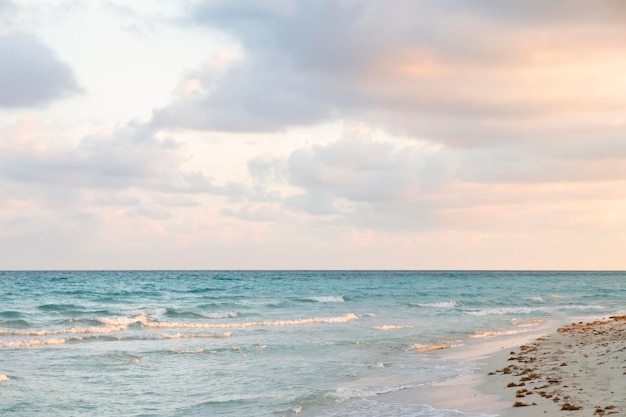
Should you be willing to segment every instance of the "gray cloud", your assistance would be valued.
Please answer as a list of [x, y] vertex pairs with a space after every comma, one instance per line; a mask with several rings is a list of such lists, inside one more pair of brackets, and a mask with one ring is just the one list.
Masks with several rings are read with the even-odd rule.
[[[566, 48], [559, 53], [573, 53], [568, 39], [581, 38], [587, 51], [612, 51], [615, 57], [626, 53], [626, 33], [620, 19], [626, 9], [621, 2], [606, 0], [599, 2], [574, 1], [499, 3], [477, 0], [460, 3], [451, 1], [435, 2], [396, 1], [393, 8], [386, 2], [318, 2], [305, 0], [296, 2], [201, 2], [189, 17], [192, 21], [230, 34], [243, 46], [246, 57], [218, 77], [208, 69], [189, 76], [202, 84], [206, 93], [182, 98], [154, 112], [154, 126], [229, 131], [273, 131], [338, 118], [360, 120], [396, 133], [425, 138], [456, 146], [471, 147], [520, 141], [548, 141], [557, 138], [595, 140], [599, 134], [614, 140], [622, 136], [623, 128], [607, 129], [606, 125], [598, 124], [596, 114], [615, 112], [626, 104], [624, 100], [610, 96], [618, 85], [611, 86], [611, 79], [617, 69], [605, 74], [600, 85], [579, 60], [582, 70], [572, 75], [540, 75], [543, 70], [552, 71], [550, 61], [536, 60], [543, 48]], [[577, 93], [586, 84], [593, 85], [589, 93]], [[557, 69], [563, 56], [558, 54], [554, 64]]]
[[507, 22], [520, 22], [541, 25], [552, 25], [568, 23], [601, 23], [622, 24], [626, 15], [626, 6], [621, 0], [602, 0], [591, 2], [584, 0], [555, 0], [548, 2], [537, 0], [531, 0], [520, 2], [494, 2], [487, 0], [471, 0], [460, 3], [450, 0], [445, 0], [441, 2], [437, 2], [440, 7], [460, 7], [468, 13], [490, 17], [498, 21], [503, 20]]
[[[204, 86], [204, 93], [179, 99], [154, 113], [154, 125], [161, 127], [235, 131], [273, 131], [295, 126], [308, 125], [334, 118], [356, 119], [399, 133], [439, 141], [457, 146], [476, 146], [521, 140], [550, 140], [556, 136], [577, 136], [582, 131], [572, 132], [572, 123], [581, 123], [581, 115], [604, 111], [613, 113], [626, 104], [621, 98], [609, 102], [611, 73], [604, 77], [604, 91], [576, 94], [580, 84], [592, 82], [587, 69], [570, 78], [556, 77], [560, 90], [551, 91], [553, 82], [538, 75], [542, 70], [553, 71], [552, 63], [538, 60], [545, 48], [564, 48], [563, 53], [574, 53], [563, 44], [574, 39], [585, 39], [580, 45], [590, 50], [624, 52], [626, 37], [620, 27], [626, 7], [618, 0], [594, 2], [557, 0], [548, 4], [538, 1], [494, 4], [486, 0], [429, 2], [396, 1], [391, 8], [388, 2], [377, 1], [357, 2], [343, 1], [321, 2], [305, 1], [235, 2], [205, 1], [198, 4], [189, 17], [192, 22], [223, 31], [242, 44], [246, 56], [218, 78], [210, 70], [189, 75]], [[585, 138], [595, 138], [604, 126], [582, 125], [582, 130], [591, 130]]]
[[39, 106], [79, 91], [74, 75], [70, 67], [58, 59], [52, 51], [35, 37], [27, 34], [16, 33], [0, 36], [0, 85], [0, 107], [17, 108]]

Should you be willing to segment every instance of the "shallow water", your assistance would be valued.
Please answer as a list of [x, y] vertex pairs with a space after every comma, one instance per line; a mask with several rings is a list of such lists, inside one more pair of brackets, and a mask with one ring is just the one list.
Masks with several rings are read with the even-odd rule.
[[328, 271], [322, 272], [154, 271], [146, 272], [0, 272], [0, 416], [88, 415], [99, 416], [251, 416], [325, 415], [332, 416], [470, 416], [453, 410], [442, 410], [419, 404], [392, 404], [377, 400], [382, 394], [442, 381], [471, 371], [472, 365], [438, 359], [437, 348], [484, 342], [497, 335], [530, 332], [551, 321], [564, 322], [623, 313], [626, 297], [626, 273], [602, 272], [451, 272]]

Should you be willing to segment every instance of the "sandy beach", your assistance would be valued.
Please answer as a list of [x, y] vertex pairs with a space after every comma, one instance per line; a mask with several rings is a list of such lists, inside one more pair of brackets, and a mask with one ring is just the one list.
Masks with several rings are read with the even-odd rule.
[[626, 316], [615, 316], [608, 319], [585, 323], [573, 323], [547, 335], [513, 349], [500, 352], [489, 359], [483, 370], [488, 372], [480, 389], [487, 394], [499, 398], [498, 404], [509, 403], [497, 413], [504, 417], [526, 417], [542, 415], [557, 416], [626, 416]]
[[597, 416], [626, 416], [626, 316], [614, 316], [603, 320], [575, 323], [562, 327], [509, 337], [498, 338], [481, 344], [438, 352], [437, 356], [456, 361], [480, 363], [480, 368], [475, 373], [433, 385], [423, 390], [418, 389], [411, 393], [417, 400], [444, 409], [454, 409], [470, 413], [485, 413], [499, 417], [570, 416], [586, 417]]

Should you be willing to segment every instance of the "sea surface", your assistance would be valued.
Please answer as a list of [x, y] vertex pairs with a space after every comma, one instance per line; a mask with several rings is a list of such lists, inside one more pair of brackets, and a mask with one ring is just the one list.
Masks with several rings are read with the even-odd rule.
[[386, 395], [471, 373], [477, 365], [441, 359], [439, 349], [482, 343], [502, 335], [530, 332], [552, 322], [564, 323], [619, 314], [626, 312], [626, 272], [595, 272], [317, 271], [196, 271], [58, 272], [0, 272], [0, 415], [4, 417], [53, 416], [384, 416], [475, 417], [488, 415], [433, 408], [427, 404], [387, 401]]

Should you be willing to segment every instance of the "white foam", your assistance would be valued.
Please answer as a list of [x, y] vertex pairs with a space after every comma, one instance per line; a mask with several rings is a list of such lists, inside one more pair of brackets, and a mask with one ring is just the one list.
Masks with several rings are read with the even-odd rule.
[[214, 313], [211, 313], [207, 314], [207, 317], [213, 319], [231, 318], [235, 318], [239, 316], [238, 315], [237, 312], [218, 312]]
[[580, 304], [578, 305], [558, 306], [557, 308], [560, 310], [599, 310], [604, 309], [607, 307], [600, 305], [584, 305]]
[[140, 314], [130, 317], [123, 316], [114, 318], [104, 317], [97, 318], [97, 320], [104, 324], [111, 326], [126, 326], [137, 323], [146, 324], [149, 320], [147, 314], [141, 312]]
[[325, 394], [326, 396], [340, 402], [346, 401], [357, 398], [365, 398], [372, 397], [377, 395], [377, 393], [373, 391], [359, 390], [361, 389], [340, 387], [333, 392]]
[[59, 345], [67, 343], [67, 339], [61, 338], [55, 338], [53, 339], [37, 339], [25, 341], [24, 340], [16, 341], [4, 342], [0, 343], [0, 348], [17, 348], [34, 347], [52, 345]]
[[340, 303], [345, 301], [343, 297], [344, 296], [322, 296], [320, 297], [312, 297], [311, 299], [318, 302], [323, 303]]
[[211, 333], [186, 333], [166, 334], [160, 335], [155, 338], [159, 339], [172, 339], [195, 338], [228, 338], [232, 336], [232, 332], [226, 332], [221, 334]]
[[523, 327], [519, 326], [522, 328], [499, 331], [494, 331], [478, 332], [470, 336], [470, 338], [474, 339], [489, 338], [499, 336], [503, 336], [521, 334], [530, 332], [534, 330], [528, 326]]
[[426, 344], [428, 345], [422, 344], [417, 343], [412, 345], [408, 348], [411, 350], [415, 350], [419, 352], [424, 353], [433, 351], [442, 350], [448, 349], [453, 347], [460, 346], [459, 344]]
[[469, 311], [465, 313], [467, 314], [477, 316], [502, 315], [511, 314], [528, 314], [540, 311], [544, 311], [544, 307], [502, 307], [500, 308], [490, 308], [477, 311]]
[[127, 326], [123, 325], [111, 325], [107, 326], [74, 327], [69, 328], [55, 329], [31, 330], [0, 330], [0, 334], [18, 336], [44, 336], [70, 334], [92, 334], [111, 333], [123, 331], [127, 329]]
[[143, 325], [149, 328], [174, 328], [197, 329], [228, 329], [239, 328], [262, 327], [277, 327], [316, 324], [320, 324], [343, 323], [358, 319], [355, 314], [350, 313], [342, 316], [323, 318], [308, 318], [292, 320], [267, 321], [263, 321], [236, 323], [193, 323], [171, 322], [148, 322]]
[[445, 308], [453, 308], [457, 306], [459, 303], [455, 300], [452, 300], [443, 302], [425, 303], [423, 303], [417, 304], [422, 307]]
[[374, 327], [375, 330], [379, 330], [384, 331], [402, 329], [408, 328], [412, 328], [415, 326], [409, 325], [382, 325], [384, 326], [380, 326]]
[[385, 364], [381, 362], [377, 362], [377, 363], [370, 365], [369, 368], [385, 368], [386, 366]]
[[125, 366], [137, 364], [141, 363], [141, 359], [139, 358], [133, 358], [129, 360], [118, 365], [121, 366]]

